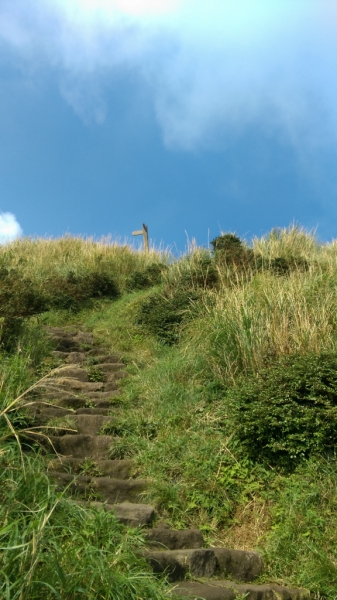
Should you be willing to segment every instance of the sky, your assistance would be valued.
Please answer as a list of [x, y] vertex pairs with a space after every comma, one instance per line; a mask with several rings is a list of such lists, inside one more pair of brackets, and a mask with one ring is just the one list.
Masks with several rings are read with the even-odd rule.
[[152, 242], [183, 251], [189, 239], [205, 246], [221, 232], [232, 231], [248, 240], [294, 222], [314, 230], [323, 242], [337, 237], [337, 5], [336, 0], [14, 0], [0, 0], [0, 244], [22, 236], [60, 236], [66, 233], [98, 237], [110, 235], [123, 241], [146, 222]]

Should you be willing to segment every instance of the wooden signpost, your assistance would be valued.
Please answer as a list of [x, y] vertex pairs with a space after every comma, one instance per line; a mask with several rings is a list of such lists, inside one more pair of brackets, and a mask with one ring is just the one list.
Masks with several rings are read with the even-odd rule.
[[132, 236], [143, 235], [144, 247], [144, 251], [147, 252], [149, 251], [148, 233], [148, 229], [147, 225], [143, 224], [143, 226], [142, 230], [139, 230], [132, 232]]

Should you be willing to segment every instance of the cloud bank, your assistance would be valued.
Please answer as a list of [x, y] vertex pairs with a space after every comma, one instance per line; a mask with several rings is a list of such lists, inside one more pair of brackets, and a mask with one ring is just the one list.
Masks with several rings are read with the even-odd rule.
[[337, 12], [335, 0], [183, 0], [37, 0], [3, 0], [0, 9], [0, 48], [6, 56], [7, 64], [19, 67], [22, 76], [38, 82], [49, 69], [57, 77], [61, 94], [83, 120], [103, 124], [109, 109], [110, 85], [120, 73], [125, 73], [147, 89], [165, 144], [170, 147], [191, 150], [225, 144], [252, 125], [262, 126], [267, 134], [280, 136], [292, 142], [300, 152], [337, 142], [337, 105], [335, 100], [337, 89]]
[[7, 213], [0, 213], [0, 245], [13, 241], [22, 235], [22, 230], [14, 215], [11, 213], [5, 212]]

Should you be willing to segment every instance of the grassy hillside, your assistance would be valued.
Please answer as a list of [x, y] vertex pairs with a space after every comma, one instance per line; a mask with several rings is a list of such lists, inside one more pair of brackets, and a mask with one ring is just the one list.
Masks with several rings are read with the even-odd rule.
[[[129, 377], [123, 381], [124, 414], [105, 427], [116, 439], [111, 458], [133, 457], [138, 463], [140, 474], [153, 479], [149, 500], [165, 520], [178, 528], [194, 526], [202, 529], [209, 541], [237, 548], [258, 549], [265, 555], [265, 579], [312, 588], [317, 598], [337, 598], [337, 481], [335, 452], [337, 441], [337, 244], [319, 244], [313, 235], [294, 227], [273, 232], [249, 246], [230, 233], [214, 239], [211, 250], [194, 247], [180, 259], [152, 250], [148, 255], [125, 246], [68, 237], [57, 240], [21, 240], [0, 249], [1, 387], [1, 435], [0, 458], [2, 465], [1, 510], [2, 595], [6, 598], [76, 597], [109, 598], [164, 598], [166, 584], [154, 581], [135, 552], [143, 544], [140, 531], [125, 533], [111, 515], [94, 516], [90, 511], [78, 510], [56, 492], [44, 473], [38, 451], [20, 455], [19, 439], [24, 440], [25, 423], [14, 401], [54, 366], [43, 325], [76, 324], [89, 331], [122, 357], [128, 366]], [[89, 581], [87, 565], [94, 561], [98, 575]], [[44, 557], [52, 549], [56, 565], [48, 564]], [[67, 571], [57, 557], [67, 553]], [[23, 586], [29, 584], [29, 594], [22, 595]]]

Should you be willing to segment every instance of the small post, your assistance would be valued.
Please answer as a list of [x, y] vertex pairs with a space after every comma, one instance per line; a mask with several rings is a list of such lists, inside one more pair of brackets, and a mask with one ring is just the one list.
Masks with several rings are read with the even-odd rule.
[[144, 249], [145, 253], [149, 251], [148, 232], [148, 228], [146, 224], [143, 224], [143, 226], [142, 230], [139, 230], [132, 232], [132, 236], [143, 235]]

